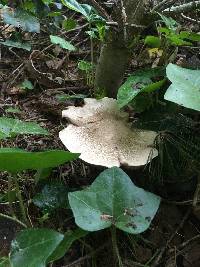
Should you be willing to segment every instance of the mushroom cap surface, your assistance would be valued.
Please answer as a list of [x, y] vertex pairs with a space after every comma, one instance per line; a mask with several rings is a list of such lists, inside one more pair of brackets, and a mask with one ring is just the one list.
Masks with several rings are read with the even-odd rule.
[[81, 153], [80, 158], [86, 162], [96, 165], [110, 167], [123, 165], [134, 166], [141, 166], [146, 164], [149, 160], [149, 155], [151, 151], [151, 158], [158, 156], [157, 150], [153, 146], [154, 140], [156, 136], [156, 132], [135, 129], [131, 129], [127, 122], [128, 114], [119, 110], [115, 99], [109, 98], [104, 98], [100, 100], [92, 99], [85, 99], [85, 106], [81, 107], [70, 107], [67, 111], [63, 111], [63, 115], [69, 119], [73, 123], [59, 133], [59, 137], [68, 150], [72, 152]]

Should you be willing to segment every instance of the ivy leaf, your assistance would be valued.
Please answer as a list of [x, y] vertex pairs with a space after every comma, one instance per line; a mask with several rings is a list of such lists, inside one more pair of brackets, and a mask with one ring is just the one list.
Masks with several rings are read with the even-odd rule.
[[78, 158], [79, 154], [72, 153], [60, 150], [54, 150], [42, 152], [28, 152], [24, 150], [16, 148], [1, 148], [0, 151], [0, 171], [17, 172], [30, 169], [35, 170], [46, 168], [56, 167], [59, 165], [64, 164], [64, 163]]
[[38, 19], [25, 10], [18, 8], [15, 10], [8, 8], [6, 8], [2, 10], [2, 16], [4, 23], [12, 25], [16, 27], [19, 27], [23, 29], [24, 31], [40, 33], [40, 25]]
[[49, 132], [41, 127], [36, 123], [32, 122], [26, 122], [16, 119], [5, 117], [0, 117], [0, 139], [3, 138], [15, 136], [15, 135], [20, 134], [45, 135], [49, 135]]
[[83, 229], [89, 231], [95, 231], [107, 228], [112, 225], [126, 232], [134, 234], [138, 234], [144, 231], [148, 228], [158, 209], [160, 202], [160, 198], [153, 194], [135, 186], [125, 172], [119, 168], [113, 167], [102, 172], [96, 179], [88, 189], [69, 193], [69, 202], [74, 215], [76, 224]]
[[61, 46], [60, 47], [69, 51], [75, 51], [76, 49], [76, 47], [74, 46], [69, 42], [62, 38], [58, 36], [56, 36], [50, 35], [50, 39], [53, 44], [57, 44]]
[[171, 86], [168, 88], [164, 96], [164, 99], [178, 104], [187, 108], [190, 108], [195, 110], [200, 111], [200, 70], [194, 70], [183, 68], [174, 64], [170, 64], [166, 67], [167, 75], [168, 79], [172, 82]]
[[68, 189], [62, 184], [46, 184], [43, 188], [41, 192], [36, 195], [33, 199], [33, 203], [38, 207], [42, 209], [44, 213], [50, 213], [56, 209], [61, 208], [67, 208], [69, 207], [68, 200], [68, 196], [67, 198], [68, 193]]
[[64, 235], [49, 229], [27, 229], [22, 231], [17, 235], [16, 239], [12, 242], [11, 247], [10, 260], [13, 267], [45, 267], [48, 259], [58, 246], [64, 238]]

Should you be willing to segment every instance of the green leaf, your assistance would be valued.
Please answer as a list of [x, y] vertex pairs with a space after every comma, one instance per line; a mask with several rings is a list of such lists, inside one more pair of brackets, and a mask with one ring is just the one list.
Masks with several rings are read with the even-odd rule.
[[28, 12], [22, 9], [18, 8], [16, 10], [12, 10], [12, 9], [7, 8], [2, 10], [2, 15], [4, 23], [12, 25], [16, 27], [19, 27], [23, 29], [24, 31], [40, 33], [40, 25], [38, 19], [34, 16], [32, 15]]
[[120, 108], [124, 107], [126, 105], [130, 102], [140, 93], [147, 87], [147, 85], [151, 84], [151, 79], [149, 78], [145, 78], [138, 76], [130, 76], [123, 85], [119, 88], [117, 96], [117, 101]]
[[63, 28], [68, 31], [76, 28], [77, 24], [77, 21], [73, 19], [68, 19], [64, 20], [62, 24], [62, 28]]
[[50, 35], [50, 39], [53, 44], [57, 44], [61, 46], [60, 47], [69, 51], [75, 51], [76, 49], [76, 47], [74, 46], [69, 42], [62, 38], [58, 36], [56, 36]]
[[134, 234], [138, 234], [144, 231], [148, 228], [158, 209], [160, 202], [160, 198], [153, 194], [135, 186], [125, 172], [119, 168], [113, 167], [102, 172], [96, 179], [88, 189], [69, 193], [69, 202], [74, 215], [76, 224], [83, 229], [89, 231], [96, 231], [110, 227], [112, 225], [124, 231]]
[[64, 163], [78, 158], [79, 154], [72, 153], [60, 150], [54, 150], [42, 152], [27, 152], [27, 151], [15, 148], [1, 148], [0, 151], [0, 171], [17, 172], [29, 169], [36, 170], [45, 168], [56, 167], [59, 165], [64, 164]]
[[73, 243], [75, 241], [81, 238], [86, 236], [88, 233], [88, 232], [83, 230], [79, 228], [75, 229], [77, 230], [66, 232], [63, 241], [61, 242], [57, 248], [53, 253], [48, 260], [48, 262], [56, 261], [57, 260], [63, 257], [65, 254], [69, 249]]
[[190, 108], [195, 110], [200, 111], [200, 70], [193, 70], [180, 67], [174, 64], [169, 64], [166, 69], [168, 78], [172, 83], [172, 84], [167, 90], [164, 96], [165, 99], [172, 102], [176, 103], [187, 108]]
[[78, 67], [80, 70], [88, 72], [92, 70], [93, 68], [94, 70], [94, 65], [90, 62], [84, 60], [80, 60], [78, 63]]
[[0, 44], [10, 47], [12, 47], [22, 49], [29, 51], [31, 50], [31, 44], [27, 42], [22, 42], [11, 40], [7, 40], [5, 41], [1, 41]]
[[150, 92], [152, 88], [153, 89], [157, 89], [163, 84], [161, 83], [152, 83], [152, 82], [151, 78], [157, 76], [164, 75], [163, 69], [162, 68], [159, 68], [155, 69], [149, 69], [135, 72], [133, 76], [132, 74], [120, 88], [119, 88], [117, 96], [117, 101], [120, 108], [124, 107], [126, 105], [130, 102], [140, 93], [145, 92]]
[[0, 117], [0, 139], [1, 137], [1, 133], [4, 137], [5, 138], [14, 136], [18, 134], [24, 134], [43, 135], [49, 135], [48, 131], [44, 129], [37, 124], [33, 122], [26, 122], [16, 119], [5, 117]]
[[182, 45], [188, 46], [192, 45], [192, 43], [184, 40], [180, 38], [178, 34], [171, 33], [167, 36], [166, 37], [171, 43], [172, 44], [178, 46], [184, 46]]
[[159, 48], [161, 44], [161, 41], [159, 37], [153, 36], [146, 36], [145, 41], [144, 39], [144, 43], [150, 47], [155, 48]]
[[46, 184], [43, 188], [40, 194], [39, 192], [33, 199], [33, 203], [38, 207], [42, 209], [43, 213], [50, 213], [56, 209], [61, 208], [69, 208], [68, 199], [68, 189], [62, 184]]
[[179, 35], [179, 37], [183, 39], [187, 39], [193, 41], [199, 42], [200, 40], [200, 34], [190, 32], [186, 31], [181, 31]]
[[33, 84], [28, 80], [26, 79], [21, 83], [20, 88], [22, 89], [26, 89], [30, 90], [34, 89], [34, 88]]
[[61, 0], [61, 1], [63, 4], [64, 5], [68, 7], [68, 8], [80, 13], [87, 18], [88, 21], [90, 21], [90, 17], [93, 10], [94, 13], [94, 9], [89, 5], [85, 4], [80, 4], [75, 0]]
[[16, 239], [12, 242], [11, 247], [10, 260], [13, 267], [46, 267], [47, 260], [55, 250], [64, 238], [64, 235], [49, 229], [35, 229], [27, 229], [22, 231], [17, 235]]
[[162, 20], [169, 29], [174, 31], [174, 33], [180, 24], [173, 19], [174, 18], [164, 16], [163, 14], [159, 13], [158, 13]]

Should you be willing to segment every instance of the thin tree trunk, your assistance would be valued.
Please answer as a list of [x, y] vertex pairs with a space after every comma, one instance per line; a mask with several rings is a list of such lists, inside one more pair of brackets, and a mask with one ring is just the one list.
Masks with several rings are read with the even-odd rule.
[[143, 20], [145, 13], [145, 0], [118, 0], [117, 4], [113, 10], [112, 17], [113, 21], [117, 22], [118, 24], [117, 28], [110, 28], [105, 42], [102, 47], [100, 56], [96, 71], [95, 82], [95, 91], [106, 91], [107, 96], [116, 98], [118, 89], [122, 82], [124, 77], [125, 71], [130, 60], [131, 54], [134, 48], [129, 46], [138, 35], [144, 27], [140, 24], [144, 21]]

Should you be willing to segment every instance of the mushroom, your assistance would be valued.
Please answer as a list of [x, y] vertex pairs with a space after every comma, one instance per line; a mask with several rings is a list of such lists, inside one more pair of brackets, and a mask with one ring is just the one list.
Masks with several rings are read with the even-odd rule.
[[60, 139], [68, 150], [75, 153], [81, 153], [80, 158], [86, 162], [96, 165], [110, 167], [123, 165], [134, 166], [142, 166], [149, 162], [149, 156], [151, 152], [151, 159], [158, 155], [157, 150], [153, 146], [154, 140], [157, 134], [156, 132], [136, 129], [132, 129], [130, 124], [128, 122], [128, 114], [118, 108], [117, 100], [105, 97], [105, 98], [98, 100], [91, 98], [87, 98], [84, 100], [85, 104], [83, 107], [76, 107], [72, 106], [62, 112], [62, 116], [67, 118], [71, 123], [70, 125], [59, 133]]

